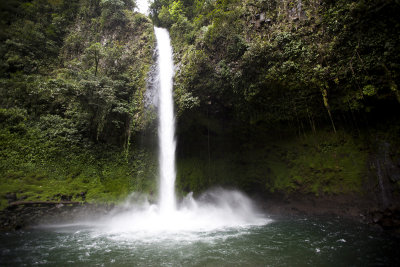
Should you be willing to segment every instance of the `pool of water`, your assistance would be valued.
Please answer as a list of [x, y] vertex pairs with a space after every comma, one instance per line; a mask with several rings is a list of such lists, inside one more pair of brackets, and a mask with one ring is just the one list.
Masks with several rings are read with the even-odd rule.
[[210, 231], [177, 231], [159, 232], [153, 235], [146, 234], [142, 235], [138, 232], [110, 232], [88, 225], [81, 224], [61, 225], [14, 232], [0, 232], [0, 266], [56, 265], [61, 266], [222, 266], [389, 266], [399, 266], [400, 258], [398, 246], [400, 240], [374, 228], [337, 218], [328, 218], [292, 217], [290, 218], [274, 218], [266, 225], [236, 227], [227, 227]]

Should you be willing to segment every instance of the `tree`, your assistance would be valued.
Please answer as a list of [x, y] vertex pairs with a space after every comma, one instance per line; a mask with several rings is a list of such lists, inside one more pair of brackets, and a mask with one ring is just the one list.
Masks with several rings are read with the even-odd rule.
[[97, 76], [99, 63], [104, 54], [104, 50], [102, 46], [99, 42], [98, 42], [91, 44], [85, 51], [85, 56], [86, 64], [90, 66], [93, 65], [94, 65], [95, 70], [94, 71], [94, 75]]

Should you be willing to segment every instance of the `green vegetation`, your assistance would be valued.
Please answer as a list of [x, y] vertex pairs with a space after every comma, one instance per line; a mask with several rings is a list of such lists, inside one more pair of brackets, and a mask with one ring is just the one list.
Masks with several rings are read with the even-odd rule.
[[[82, 147], [79, 143], [75, 144], [64, 138], [60, 129], [60, 136], [57, 136], [49, 130], [40, 129], [40, 125], [27, 125], [28, 121], [23, 111], [16, 109], [0, 109], [0, 123], [1, 127], [0, 134], [0, 172], [1, 176], [0, 183], [1, 209], [7, 205], [6, 195], [15, 192], [17, 199], [29, 201], [40, 200], [64, 200], [108, 202], [118, 202], [134, 191], [151, 192], [155, 189], [157, 168], [155, 162], [155, 155], [143, 149], [134, 149], [127, 155], [120, 149], [102, 144], [94, 144]], [[49, 134], [54, 134], [50, 139]]]
[[16, 193], [17, 197], [29, 200], [69, 198], [90, 201], [116, 201], [134, 190], [152, 191], [154, 186], [155, 166], [152, 152], [134, 141], [151, 125], [153, 116], [144, 110], [144, 98], [147, 76], [153, 61], [154, 36], [152, 22], [142, 14], [133, 13], [134, 2], [129, 0], [80, 0], [71, 1], [36, 0], [32, 1], [15, 0], [1, 2], [0, 63], [0, 122], [1, 126], [0, 193], [1, 204], [4, 208], [7, 193]]
[[[169, 28], [176, 53], [175, 59], [179, 67], [175, 81], [175, 95], [179, 117], [179, 139], [178, 181], [182, 191], [200, 191], [214, 184], [237, 186], [250, 192], [312, 193], [316, 195], [363, 192], [371, 174], [371, 158], [375, 157], [381, 142], [391, 143], [391, 153], [395, 159], [400, 153], [398, 142], [398, 121], [395, 117], [399, 114], [400, 50], [400, 21], [397, 14], [400, 10], [399, 1], [378, 1], [362, 0], [344, 1], [289, 0], [285, 1], [271, 0], [219, 0], [215, 1], [155, 0], [151, 8], [151, 17], [156, 24]], [[400, 188], [391, 182], [397, 194]], [[391, 131], [390, 135], [382, 135], [382, 131]]]
[[327, 194], [334, 194], [356, 192], [362, 191], [362, 182], [366, 180], [367, 176], [367, 167], [366, 162], [367, 158], [368, 148], [359, 141], [344, 133], [340, 132], [337, 134], [321, 132], [315, 136], [299, 137], [289, 142], [279, 143], [272, 146], [273, 152], [269, 154], [267, 161], [270, 166], [272, 179], [267, 182], [267, 188], [271, 191], [278, 190], [289, 193], [296, 191], [318, 195], [322, 193]]
[[[382, 112], [382, 108], [398, 110], [399, 98], [398, 90], [400, 67], [398, 63], [400, 48], [398, 35], [400, 24], [397, 14], [400, 8], [396, 1], [321, 1], [307, 0], [271, 1], [238, 0], [212, 1], [203, 0], [193, 1], [156, 0], [152, 6], [153, 20], [161, 25], [169, 27], [177, 55], [177, 59], [181, 64], [176, 80], [178, 108], [190, 110], [199, 106], [203, 113], [207, 103], [213, 103], [210, 107], [212, 113], [228, 114], [246, 123], [293, 121], [299, 128], [302, 121], [315, 127], [326, 122], [334, 126], [343, 120], [342, 113], [356, 123], [364, 113], [376, 111]], [[188, 100], [198, 105], [187, 105]]]
[[396, 0], [322, 0], [194, 0], [153, 0], [150, 18], [132, 11], [136, 3], [130, 0], [9, 0], [0, 3], [0, 196], [2, 208], [7, 204], [6, 194], [15, 193], [19, 199], [35, 200], [70, 198], [84, 201], [117, 201], [133, 191], [152, 193], [155, 189], [156, 165], [154, 144], [154, 114], [145, 108], [146, 79], [153, 61], [154, 38], [153, 24], [169, 28], [177, 70], [175, 78], [175, 99], [178, 117], [178, 169], [177, 186], [181, 194], [191, 191], [198, 193], [214, 185], [237, 187], [251, 193], [312, 194], [318, 196], [329, 194], [363, 193], [377, 187], [375, 162], [390, 159], [382, 165], [393, 194], [400, 194], [399, 179], [395, 175], [400, 157], [400, 125], [398, 120], [400, 96], [400, 38], [400, 3]]
[[[327, 130], [323, 130], [315, 134], [310, 133], [304, 136], [280, 139], [251, 136], [255, 139], [244, 142], [236, 140], [224, 141], [223, 138], [211, 137], [212, 148], [210, 152], [210, 161], [207, 157], [207, 151], [201, 156], [197, 151], [199, 147], [194, 148], [190, 155], [178, 160], [178, 183], [182, 192], [186, 192], [190, 189], [197, 193], [216, 185], [234, 186], [245, 190], [249, 192], [265, 194], [276, 192], [286, 194], [296, 193], [317, 195], [326, 194], [366, 193], [363, 184], [368, 183], [368, 171], [367, 158], [372, 149], [361, 140], [341, 131], [335, 134]], [[234, 147], [228, 146], [235, 143]]]

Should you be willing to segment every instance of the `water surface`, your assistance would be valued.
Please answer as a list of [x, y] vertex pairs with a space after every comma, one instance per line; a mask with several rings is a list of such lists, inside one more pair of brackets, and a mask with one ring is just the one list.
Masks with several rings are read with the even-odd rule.
[[129, 232], [107, 232], [91, 226], [75, 224], [16, 232], [0, 233], [0, 265], [5, 266], [55, 265], [60, 266], [213, 266], [395, 266], [400, 264], [400, 258], [398, 254], [398, 239], [370, 227], [336, 218], [276, 218], [266, 225], [222, 228], [211, 231], [177, 231], [159, 232], [152, 236]]

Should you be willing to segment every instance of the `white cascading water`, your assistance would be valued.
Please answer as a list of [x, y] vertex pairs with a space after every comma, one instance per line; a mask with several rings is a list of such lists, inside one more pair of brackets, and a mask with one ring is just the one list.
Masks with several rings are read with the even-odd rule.
[[175, 151], [176, 147], [175, 136], [175, 123], [173, 103], [173, 97], [172, 93], [173, 89], [173, 79], [174, 69], [172, 54], [172, 49], [168, 32], [166, 29], [154, 27], [157, 42], [158, 58], [159, 95], [158, 108], [159, 126], [158, 124], [159, 147], [159, 173], [160, 177], [159, 198], [159, 205], [161, 213], [170, 213], [176, 210], [176, 203], [174, 190], [176, 173], [175, 168]]
[[172, 238], [168, 233], [172, 233], [173, 238], [194, 238], [193, 233], [201, 234], [205, 231], [213, 231], [245, 226], [266, 224], [269, 220], [259, 213], [249, 198], [240, 192], [221, 189], [214, 189], [205, 193], [197, 201], [193, 198], [191, 193], [177, 206], [175, 194], [175, 179], [176, 175], [175, 166], [175, 120], [173, 103], [173, 77], [174, 71], [173, 54], [168, 31], [165, 29], [154, 27], [157, 43], [158, 58], [157, 62], [158, 66], [158, 109], [159, 123], [158, 127], [159, 141], [159, 170], [160, 180], [158, 205], [148, 203], [146, 196], [134, 193], [127, 201], [123, 211], [116, 211], [115, 215], [108, 219], [105, 224], [110, 231], [114, 233], [119, 232], [132, 233], [131, 238], [138, 239], [153, 239]]
[[[218, 230], [222, 232], [234, 228], [240, 228], [257, 225], [263, 225], [271, 221], [262, 214], [258, 212], [251, 200], [241, 192], [233, 190], [215, 189], [207, 191], [196, 200], [192, 197], [192, 193], [188, 194], [178, 205], [176, 201], [174, 187], [176, 174], [175, 167], [175, 123], [173, 103], [173, 71], [172, 48], [167, 30], [155, 27], [158, 53], [158, 69], [159, 99], [158, 103], [159, 121], [159, 173], [160, 177], [159, 198], [158, 204], [152, 204], [147, 200], [147, 196], [139, 193], [134, 193], [127, 199], [125, 204], [118, 207], [110, 214], [96, 219], [89, 218], [85, 221], [79, 220], [79, 225], [84, 224], [95, 230], [96, 234], [106, 234], [111, 238], [140, 240], [144, 242], [156, 242], [164, 239], [193, 240], [206, 238], [204, 233], [213, 233]], [[144, 0], [138, 0], [138, 7], [144, 6]], [[141, 12], [147, 14], [147, 10]]]

